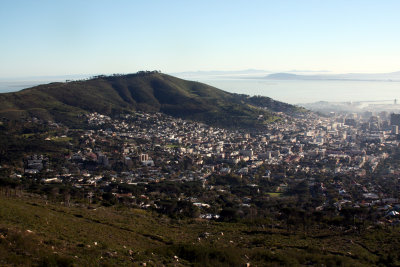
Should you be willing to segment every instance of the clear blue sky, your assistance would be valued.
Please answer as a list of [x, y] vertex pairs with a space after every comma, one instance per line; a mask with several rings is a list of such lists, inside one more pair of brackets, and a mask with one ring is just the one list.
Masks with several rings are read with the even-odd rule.
[[0, 77], [51, 75], [128, 73], [140, 70], [160, 70], [164, 72], [172, 72], [206, 70], [238, 70], [251, 68], [275, 71], [297, 70], [327, 70], [338, 73], [351, 72], [388, 72], [400, 70], [400, 1], [338, 0], [295, 0], [291, 1], [243, 0], [184, 0], [180, 1], [170, 0], [56, 0], [0, 0]]

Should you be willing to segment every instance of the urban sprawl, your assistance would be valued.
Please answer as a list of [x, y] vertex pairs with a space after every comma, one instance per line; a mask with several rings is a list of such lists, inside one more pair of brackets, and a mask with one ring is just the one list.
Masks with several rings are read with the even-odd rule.
[[[121, 115], [115, 118], [96, 113], [84, 115], [89, 128], [82, 130], [72, 130], [61, 124], [45, 122], [53, 129], [54, 135], [46, 137], [46, 142], [63, 141], [69, 143], [63, 159], [55, 164], [51, 156], [44, 154], [32, 154], [24, 158], [23, 169], [16, 169], [10, 174], [13, 179], [34, 179], [45, 184], [67, 183], [84, 192], [86, 199], [92, 203], [106, 200], [111, 203], [123, 203], [145, 209], [154, 209], [164, 213], [172, 213], [207, 219], [235, 216], [249, 217], [275, 211], [269, 203], [308, 202], [307, 210], [340, 212], [345, 206], [355, 209], [367, 208], [373, 211], [377, 223], [397, 223], [400, 209], [397, 192], [400, 169], [396, 160], [398, 156], [400, 115], [383, 112], [376, 114], [368, 112], [361, 114], [332, 114], [323, 118], [312, 113], [305, 113], [294, 118], [278, 113], [282, 119], [266, 125], [264, 129], [251, 131], [222, 129], [195, 122], [175, 118], [159, 113], [150, 114], [138, 112], [133, 115]], [[42, 120], [32, 119], [31, 123], [42, 124]]]

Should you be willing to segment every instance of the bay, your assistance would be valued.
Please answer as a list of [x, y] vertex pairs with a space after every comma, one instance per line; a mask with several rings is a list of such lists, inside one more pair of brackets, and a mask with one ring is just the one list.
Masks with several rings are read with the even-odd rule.
[[373, 101], [385, 103], [393, 103], [395, 99], [400, 99], [400, 82], [388, 81], [369, 81], [337, 80], [277, 80], [255, 79], [199, 79], [198, 81], [208, 84], [229, 92], [242, 94], [268, 96], [276, 100], [294, 104], [310, 103], [320, 101], [338, 102], [359, 101]]

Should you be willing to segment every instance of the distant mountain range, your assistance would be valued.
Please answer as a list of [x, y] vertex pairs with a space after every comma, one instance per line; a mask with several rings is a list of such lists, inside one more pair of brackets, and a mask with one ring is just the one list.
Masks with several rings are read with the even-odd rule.
[[213, 79], [259, 79], [282, 80], [332, 80], [355, 81], [400, 81], [400, 72], [382, 73], [358, 73], [336, 74], [330, 74], [329, 71], [323, 70], [318, 71], [306, 70], [292, 70], [285, 72], [274, 73], [266, 70], [248, 69], [249, 70], [229, 71], [198, 71], [186, 72], [172, 73], [172, 75], [182, 78], [189, 79], [198, 79], [202, 80]]
[[265, 79], [278, 80], [336, 80], [359, 81], [400, 81], [400, 70], [399, 72], [372, 74], [359, 73], [337, 74], [329, 74], [307, 75], [302, 75], [290, 73], [276, 73], [270, 74], [264, 77]]
[[207, 123], [211, 125], [240, 128], [251, 127], [260, 127], [270, 121], [278, 119], [274, 112], [283, 112], [287, 114], [294, 114], [305, 110], [298, 107], [277, 101], [267, 97], [241, 95], [230, 93], [202, 83], [185, 80], [157, 72], [139, 72], [135, 74], [106, 76], [97, 76], [87, 80], [50, 83], [37, 86], [17, 92], [0, 94], [0, 117], [16, 119], [34, 116], [41, 118], [63, 122], [71, 125], [76, 124], [80, 115], [89, 112], [96, 112], [109, 115], [133, 112], [137, 110], [148, 112], [161, 112], [173, 116]]

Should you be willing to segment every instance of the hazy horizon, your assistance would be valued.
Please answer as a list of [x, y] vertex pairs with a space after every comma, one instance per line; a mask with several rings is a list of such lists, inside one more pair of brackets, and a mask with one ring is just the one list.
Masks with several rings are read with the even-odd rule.
[[[363, 72], [359, 71], [351, 72], [335, 72], [328, 70], [298, 70], [294, 69], [282, 70], [268, 70], [251, 68], [245, 69], [228, 70], [224, 69], [193, 70], [187, 70], [176, 72], [166, 72], [161, 70], [162, 73], [164, 73], [175, 76], [196, 75], [204, 76], [211, 75], [233, 75], [235, 74], [239, 76], [244, 75], [242, 76], [260, 77], [256, 75], [262, 74], [266, 74], [287, 73], [308, 76], [316, 75], [320, 74], [325, 75], [337, 75], [360, 74], [366, 75], [387, 74], [391, 74], [393, 73], [400, 74], [400, 66], [399, 69], [395, 69], [391, 71], [385, 72]], [[126, 72], [88, 73], [62, 74], [49, 75], [51, 74], [36, 75], [4, 76], [0, 76], [0, 81], [15, 81], [28, 80], [26, 81], [35, 80], [48, 80], [53, 79], [57, 80], [64, 79], [84, 79], [99, 75], [127, 74], [136, 73], [137, 71]], [[154, 71], [151, 69], [140, 69], [139, 71]]]

